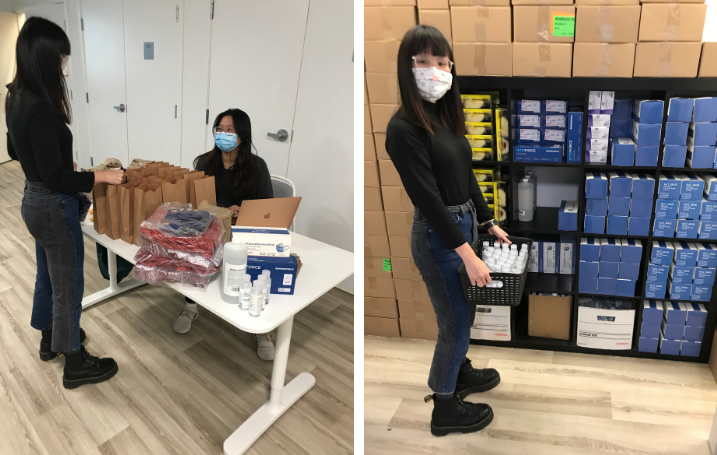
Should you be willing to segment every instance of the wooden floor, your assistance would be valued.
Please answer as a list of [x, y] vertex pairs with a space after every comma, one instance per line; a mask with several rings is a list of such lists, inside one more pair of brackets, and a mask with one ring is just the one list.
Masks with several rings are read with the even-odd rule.
[[425, 404], [422, 398], [430, 392], [426, 384], [435, 342], [391, 338], [365, 337], [365, 454], [402, 454], [579, 455], [618, 454], [641, 455], [709, 455], [708, 438], [717, 401], [717, 386], [707, 366], [700, 364], [567, 353], [472, 346], [468, 355], [476, 368], [494, 367], [501, 373], [502, 383], [490, 392], [468, 396], [468, 401], [485, 402], [492, 406], [495, 416], [491, 425], [478, 434], [432, 437], [429, 426], [433, 403]]
[[[111, 381], [67, 391], [61, 386], [63, 359], [43, 363], [38, 357], [40, 333], [29, 326], [35, 271], [34, 243], [21, 220], [20, 207], [24, 179], [18, 162], [0, 165], [0, 455], [33, 454], [178, 455], [221, 454], [223, 441], [268, 399], [272, 363], [258, 359], [252, 335], [237, 330], [204, 310], [188, 335], [176, 335], [171, 329], [184, 304], [180, 295], [164, 287], [144, 286], [85, 311], [80, 322], [88, 335], [86, 346], [93, 355], [114, 357], [119, 365], [119, 372]], [[353, 452], [353, 296], [336, 288], [295, 317], [286, 382], [305, 370], [316, 376], [316, 385], [247, 451], [249, 454], [344, 454]], [[85, 295], [107, 287], [98, 270], [94, 243], [85, 242]]]

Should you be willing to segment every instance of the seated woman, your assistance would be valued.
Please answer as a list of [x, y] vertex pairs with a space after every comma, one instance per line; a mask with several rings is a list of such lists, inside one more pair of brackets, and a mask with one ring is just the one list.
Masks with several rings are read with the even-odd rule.
[[[273, 191], [269, 171], [265, 161], [252, 153], [251, 120], [244, 111], [237, 109], [230, 109], [216, 116], [213, 126], [215, 146], [211, 151], [197, 157], [194, 162], [195, 169], [215, 178], [217, 206], [228, 208], [238, 214], [243, 201], [248, 200], [273, 198]], [[186, 305], [174, 325], [173, 330], [178, 333], [187, 333], [191, 327], [191, 323], [199, 317], [197, 304], [186, 297]], [[254, 336], [258, 344], [257, 353], [263, 360], [274, 360], [274, 346], [269, 333]]]

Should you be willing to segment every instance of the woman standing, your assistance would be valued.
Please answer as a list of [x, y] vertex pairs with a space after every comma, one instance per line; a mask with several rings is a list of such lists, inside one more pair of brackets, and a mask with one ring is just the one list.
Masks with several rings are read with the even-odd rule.
[[102, 382], [116, 374], [118, 367], [114, 359], [91, 356], [81, 344], [84, 340], [84, 333], [80, 328], [84, 282], [83, 272], [84, 246], [80, 223], [87, 213], [87, 198], [81, 193], [90, 192], [97, 183], [121, 184], [124, 179], [124, 171], [78, 172], [72, 158], [72, 134], [67, 125], [71, 122], [71, 112], [65, 80], [70, 49], [69, 39], [60, 27], [45, 19], [34, 17], [27, 20], [19, 34], [16, 46], [17, 71], [5, 103], [8, 132], [7, 143], [10, 157], [20, 161], [26, 180], [21, 212], [29, 232], [35, 238], [37, 270], [31, 321], [32, 327], [42, 331], [40, 358], [45, 361], [53, 359], [60, 353], [65, 355], [63, 382], [64, 388], [75, 388], [85, 384]]
[[[196, 158], [194, 164], [195, 169], [215, 178], [217, 204], [221, 207], [226, 207], [238, 214], [243, 200], [266, 199], [273, 198], [273, 189], [267, 164], [263, 159], [252, 153], [251, 120], [244, 111], [237, 109], [230, 109], [216, 116], [213, 126], [215, 146], [212, 150]], [[176, 321], [173, 328], [176, 333], [187, 333], [191, 328], [191, 323], [199, 317], [197, 304], [189, 298], [185, 298], [186, 303], [185, 307]], [[257, 342], [257, 355], [264, 360], [273, 360], [275, 349], [270, 334], [260, 334], [253, 336]]]
[[475, 315], [475, 306], [466, 303], [457, 269], [464, 262], [471, 283], [480, 286], [491, 283], [488, 267], [476, 256], [471, 246], [477, 238], [477, 224], [484, 223], [490, 233], [504, 242], [510, 243], [504, 231], [496, 224], [479, 188], [472, 170], [472, 150], [466, 138], [465, 123], [458, 84], [452, 80], [455, 75], [452, 51], [445, 37], [434, 27], [419, 25], [407, 32], [400, 45], [398, 56], [398, 77], [402, 105], [387, 127], [386, 148], [415, 207], [412, 235], [412, 254], [427, 288], [436, 315], [439, 332], [428, 381], [434, 403], [431, 424], [432, 435], [441, 436], [453, 432], [469, 433], [481, 430], [493, 420], [492, 408], [485, 404], [476, 404], [462, 401], [468, 394], [490, 390], [500, 382], [500, 375], [493, 369], [475, 370], [466, 356], [470, 339], [470, 331]]

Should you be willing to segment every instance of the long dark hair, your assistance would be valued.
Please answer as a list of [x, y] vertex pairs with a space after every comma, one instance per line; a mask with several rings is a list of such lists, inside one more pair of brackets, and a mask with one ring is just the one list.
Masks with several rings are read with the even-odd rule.
[[51, 104], [57, 111], [65, 123], [71, 123], [72, 117], [66, 82], [61, 66], [61, 55], [69, 56], [71, 52], [71, 47], [69, 39], [65, 32], [57, 25], [46, 19], [38, 17], [31, 17], [26, 21], [19, 34], [16, 45], [16, 53], [17, 69], [15, 77], [10, 86], [10, 93], [6, 99], [5, 107], [7, 113], [15, 96], [26, 91]]
[[[228, 171], [233, 173], [233, 198], [242, 199], [253, 197], [256, 191], [258, 179], [256, 165], [256, 157], [252, 153], [253, 145], [252, 141], [251, 122], [249, 116], [243, 111], [239, 109], [230, 109], [219, 114], [213, 124], [213, 132], [218, 127], [222, 119], [226, 116], [232, 116], [235, 131], [239, 138], [238, 152], [232, 168]], [[222, 152], [216, 145], [212, 150], [196, 158], [194, 162], [195, 169], [201, 158], [206, 157], [206, 175], [218, 175], [223, 167]], [[218, 179], [214, 182], [218, 187], [220, 183]]]
[[[452, 49], [443, 34], [435, 27], [423, 25], [417, 25], [408, 31], [401, 42], [398, 53], [397, 71], [402, 107], [409, 119], [432, 134], [437, 126], [431, 120], [425, 108], [413, 74], [413, 57], [419, 54], [426, 53], [441, 57], [446, 56], [453, 62]], [[445, 128], [458, 136], [462, 136], [466, 133], [465, 124], [465, 119], [460, 98], [460, 92], [456, 78], [455, 64], [451, 71], [453, 78], [452, 86], [444, 96], [436, 102], [441, 122]]]

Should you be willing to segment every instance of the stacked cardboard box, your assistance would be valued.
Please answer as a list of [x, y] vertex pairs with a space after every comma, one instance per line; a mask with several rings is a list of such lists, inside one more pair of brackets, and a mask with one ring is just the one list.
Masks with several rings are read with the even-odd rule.
[[634, 71], [634, 77], [697, 77], [707, 5], [693, 1], [689, 3], [666, 3], [653, 0], [642, 1], [638, 41], [636, 48]]
[[451, 0], [451, 17], [454, 57], [458, 75], [489, 76], [512, 76], [511, 11], [509, 0], [488, 0], [480, 2], [461, 0]]

